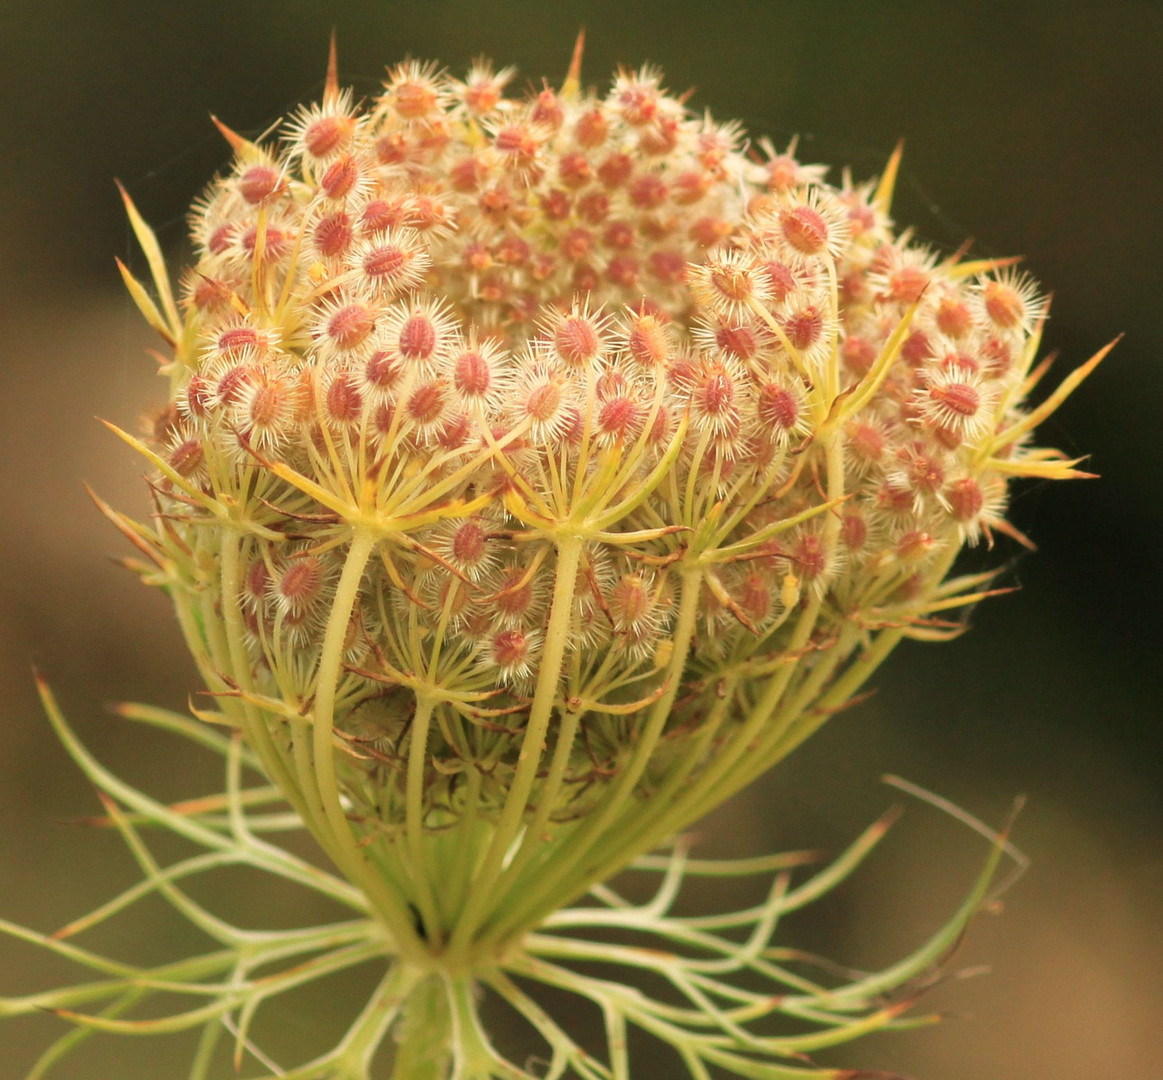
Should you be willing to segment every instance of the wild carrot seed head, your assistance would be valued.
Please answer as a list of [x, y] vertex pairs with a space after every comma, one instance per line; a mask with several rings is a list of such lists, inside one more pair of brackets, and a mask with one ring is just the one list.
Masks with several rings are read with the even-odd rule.
[[[247, 670], [229, 677], [262, 693], [312, 701], [329, 618], [344, 632], [336, 724], [355, 731], [385, 693], [415, 696], [420, 679], [439, 703], [423, 797], [435, 821], [456, 817], [456, 774], [474, 764], [491, 778], [512, 774], [538, 679], [551, 680], [541, 700], [595, 702], [583, 724], [615, 764], [633, 748], [651, 697], [675, 695], [665, 737], [681, 744], [730, 682], [744, 702], [760, 699], [751, 676], [820, 653], [812, 663], [845, 671], [868, 632], [922, 626], [957, 547], [1001, 531], [1011, 475], [1071, 475], [1069, 466], [1031, 447], [1021, 399], [1045, 305], [1032, 278], [1007, 266], [972, 272], [895, 232], [877, 182], [826, 184], [825, 170], [761, 139], [752, 155], [741, 127], [692, 113], [652, 68], [620, 71], [604, 91], [542, 84], [522, 98], [507, 95], [514, 71], [479, 60], [458, 80], [433, 64], [409, 60], [390, 68], [382, 95], [364, 107], [331, 83], [321, 104], [301, 108], [268, 146], [229, 135], [236, 159], [190, 215], [197, 264], [185, 276], [167, 425], [155, 433], [160, 533], [214, 597], [206, 610], [239, 611]], [[371, 555], [347, 590], [352, 610], [331, 615], [354, 534], [375, 535]], [[223, 591], [221, 568], [225, 543], [242, 543], [240, 578]], [[398, 764], [386, 759], [372, 770], [385, 788], [403, 790]], [[594, 762], [578, 747], [566, 774], [590, 775]], [[569, 583], [557, 576], [574, 540], [581, 550]], [[398, 818], [400, 799], [361, 808]], [[547, 676], [543, 659], [566, 658]]]

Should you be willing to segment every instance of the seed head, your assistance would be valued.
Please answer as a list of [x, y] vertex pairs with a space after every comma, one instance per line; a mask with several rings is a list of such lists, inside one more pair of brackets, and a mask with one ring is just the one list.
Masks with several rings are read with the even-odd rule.
[[[419, 760], [335, 758], [347, 812], [378, 836], [395, 836], [410, 805], [426, 829], [454, 825], [464, 804], [456, 776], [479, 772], [477, 816], [513, 821], [547, 798], [542, 824], [579, 815], [652, 735], [667, 753], [632, 767], [639, 792], [666, 789], [665, 760], [683, 761], [685, 791], [738, 732], [758, 768], [800, 729], [786, 704], [822, 716], [855, 687], [868, 641], [935, 635], [931, 613], [952, 607], [942, 585], [960, 545], [1014, 530], [1003, 519], [1012, 476], [1074, 476], [1071, 464], [1031, 446], [1033, 419], [1022, 411], [1045, 305], [1033, 280], [1006, 264], [959, 263], [895, 233], [888, 215], [891, 181], [827, 185], [823, 169], [761, 139], [752, 155], [741, 126], [690, 112], [653, 68], [619, 72], [605, 92], [544, 83], [522, 98], [506, 96], [514, 72], [477, 59], [462, 80], [411, 59], [389, 69], [382, 94], [364, 108], [330, 79], [322, 103], [301, 107], [270, 144], [254, 145], [227, 131], [236, 158], [191, 212], [195, 264], [184, 277], [180, 312], [159, 280], [162, 303], [145, 311], [175, 347], [166, 420], [153, 434], [159, 559], [205, 670], [245, 701], [250, 719], [275, 699], [263, 752], [275, 754], [314, 723], [353, 737], [388, 694], [394, 702], [386, 746], [407, 746], [412, 715], [433, 711]], [[537, 759], [569, 716], [583, 734], [550, 769]], [[501, 813], [516, 776], [521, 810]]]

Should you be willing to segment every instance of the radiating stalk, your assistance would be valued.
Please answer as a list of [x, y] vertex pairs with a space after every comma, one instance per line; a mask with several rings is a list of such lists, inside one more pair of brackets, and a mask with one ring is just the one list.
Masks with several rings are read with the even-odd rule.
[[524, 925], [529, 911], [543, 909], [550, 901], [554, 908], [569, 900], [573, 893], [563, 894], [562, 884], [567, 880], [576, 885], [579, 876], [589, 882], [593, 880], [587, 868], [578, 873], [582, 862], [606, 834], [632, 796], [664, 729], [674, 702], [693, 638], [701, 589], [701, 574], [688, 572], [684, 576], [673, 640], [674, 644], [666, 677], [666, 691], [652, 707], [629, 760], [596, 807], [554, 853], [552, 864], [529, 892], [507, 907], [488, 935], [495, 940]]
[[326, 818], [327, 832], [332, 839], [340, 867], [367, 892], [369, 899], [390, 929], [401, 954], [419, 961], [428, 952], [418, 937], [402, 897], [373, 867], [366, 855], [358, 846], [340, 799], [333, 748], [335, 698], [339, 680], [344, 642], [366, 564], [375, 545], [375, 535], [371, 530], [356, 528], [353, 533], [345, 564], [337, 586], [324, 636], [317, 675], [312, 738], [314, 778]]
[[501, 873], [504, 859], [522, 824], [539, 766], [558, 688], [570, 627], [573, 600], [582, 547], [581, 538], [566, 534], [558, 540], [554, 590], [534, 695], [513, 778], [502, 812], [480, 870], [473, 882], [468, 903], [461, 915], [451, 941], [450, 950], [464, 953], [473, 934], [488, 915], [488, 906], [494, 898], [492, 892]]

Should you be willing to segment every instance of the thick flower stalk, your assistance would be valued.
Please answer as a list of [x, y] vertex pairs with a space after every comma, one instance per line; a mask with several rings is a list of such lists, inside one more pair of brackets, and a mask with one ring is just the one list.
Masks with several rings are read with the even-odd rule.
[[[598, 884], [667, 840], [779, 761], [854, 695], [901, 638], [943, 639], [961, 630], [955, 613], [989, 593], [989, 575], [949, 576], [959, 550], [1003, 532], [1010, 480], [1077, 476], [1076, 463], [1030, 442], [1035, 427], [1102, 357], [1098, 355], [1032, 411], [1023, 402], [1046, 368], [1034, 364], [1047, 300], [1013, 261], [943, 256], [895, 231], [889, 209], [898, 157], [877, 182], [826, 184], [824, 170], [686, 107], [650, 68], [620, 72], [607, 92], [582, 91], [576, 62], [562, 88], [506, 97], [512, 73], [478, 61], [463, 80], [411, 60], [391, 69], [381, 95], [363, 104], [338, 86], [333, 58], [323, 97], [256, 144], [220, 125], [235, 159], [193, 207], [194, 261], [175, 300], [155, 239], [126, 200], [150, 262], [155, 296], [122, 268], [132, 295], [167, 344], [168, 403], [144, 440], [121, 434], [152, 462], [155, 515], [147, 526], [108, 511], [151, 561], [145, 577], [167, 589], [222, 722], [240, 734], [247, 762], [269, 778], [356, 893], [377, 955], [395, 958], [377, 1018], [337, 1075], [361, 1077], [386, 1030], [397, 1030], [396, 1077], [527, 1076], [498, 1057], [475, 1024], [474, 985], [503, 996], [553, 1048], [552, 1074], [626, 1078], [625, 1024], [635, 1024], [676, 1047], [695, 1078], [715, 1066], [747, 1076], [802, 1076], [787, 1060], [893, 1021], [901, 1007], [880, 997], [936, 960], [947, 936], [891, 978], [831, 992], [776, 972], [764, 938], [794, 895], [782, 874], [747, 949], [666, 915], [675, 872], [655, 904], [635, 910]], [[623, 987], [559, 968], [561, 958], [648, 966], [647, 953], [546, 934], [552, 926], [611, 925], [657, 934], [704, 957], [657, 966], [689, 1006], [647, 1006]], [[573, 989], [601, 1005], [610, 1040], [605, 1064], [573, 1045], [509, 974]], [[781, 981], [781, 998], [727, 990], [711, 974], [734, 965]], [[743, 1028], [775, 1009], [808, 1021], [813, 1035], [775, 1038]], [[591, 890], [607, 907], [554, 914]]]

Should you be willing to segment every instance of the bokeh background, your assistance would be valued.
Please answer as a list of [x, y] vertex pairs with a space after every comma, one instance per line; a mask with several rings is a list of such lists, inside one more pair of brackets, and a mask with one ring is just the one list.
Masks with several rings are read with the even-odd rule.
[[[91, 790], [55, 743], [35, 701], [29, 665], [45, 669], [82, 736], [105, 762], [173, 797], [194, 794], [216, 778], [183, 749], [111, 717], [105, 703], [129, 697], [182, 708], [197, 684], [162, 598], [141, 588], [108, 558], [129, 553], [84, 495], [83, 480], [130, 513], [146, 509], [138, 462], [93, 417], [132, 426], [156, 399], [150, 335], [121, 291], [112, 256], [141, 268], [112, 183], [119, 176], [172, 253], [182, 253], [185, 207], [228, 155], [207, 114], [254, 135], [321, 87], [329, 31], [337, 30], [342, 81], [374, 94], [385, 65], [409, 55], [439, 58], [459, 73], [479, 53], [519, 65], [523, 79], [561, 78], [578, 26], [587, 27], [586, 79], [603, 85], [616, 64], [661, 63], [673, 89], [697, 88], [692, 102], [782, 143], [799, 133], [801, 157], [876, 175], [899, 137], [907, 140], [895, 217], [944, 250], [972, 239], [977, 255], [1017, 254], [1055, 296], [1045, 347], [1060, 350], [1059, 376], [1121, 331], [1123, 344], [1042, 433], [1045, 441], [1089, 457], [1101, 480], [1021, 489], [1012, 517], [1041, 547], [1035, 555], [994, 551], [1019, 592], [980, 607], [966, 636], [950, 646], [904, 646], [876, 679], [876, 697], [836, 719], [778, 771], [700, 827], [702, 851], [735, 855], [798, 845], [835, 851], [898, 796], [878, 779], [894, 771], [999, 824], [1019, 792], [1029, 796], [1014, 833], [1033, 866], [1006, 898], [1002, 915], [978, 919], [953, 966], [993, 972], [942, 986], [930, 1000], [950, 1018], [934, 1029], [865, 1041], [823, 1060], [898, 1071], [925, 1080], [1135, 1080], [1163, 1076], [1163, 744], [1160, 542], [1163, 535], [1163, 5], [1153, 2], [974, 4], [946, 2], [472, 2], [258, 0], [161, 6], [148, 0], [2, 0], [0, 12], [0, 818], [0, 914], [49, 931], [135, 877], [117, 838], [76, 823], [97, 807]], [[983, 841], [915, 802], [875, 858], [830, 904], [787, 925], [784, 939], [855, 965], [884, 964], [912, 948], [952, 910], [985, 852]], [[79, 1080], [184, 1076], [168, 1051], [99, 1038], [58, 1075]], [[185, 933], [150, 905], [139, 922], [102, 930], [95, 943], [154, 963], [179, 953]], [[18, 1080], [59, 1026], [47, 1016], [0, 1027], [0, 1080]], [[0, 995], [48, 986], [69, 970], [0, 938]], [[294, 918], [279, 897], [249, 883], [226, 898], [254, 915]], [[327, 1016], [299, 1015], [295, 1037], [327, 1025]]]

